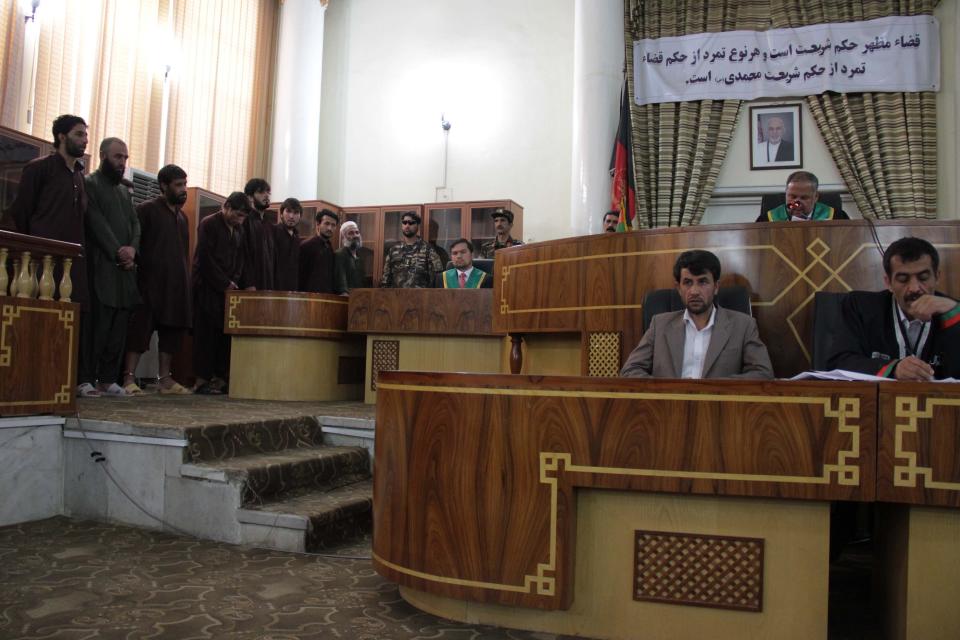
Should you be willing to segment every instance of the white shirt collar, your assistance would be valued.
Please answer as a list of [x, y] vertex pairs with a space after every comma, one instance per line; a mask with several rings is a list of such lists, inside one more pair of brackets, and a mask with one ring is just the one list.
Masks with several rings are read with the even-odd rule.
[[[715, 322], [716, 311], [717, 307], [716, 304], [713, 304], [709, 320], [705, 327], [698, 331], [704, 331], [712, 328]], [[683, 316], [684, 323], [689, 325], [696, 329], [696, 326], [690, 315], [688, 310], [685, 310]]]
[[457, 269], [458, 273], [462, 273], [466, 275], [469, 278], [474, 268], [471, 263], [471, 266], [464, 270], [458, 269], [460, 268]]

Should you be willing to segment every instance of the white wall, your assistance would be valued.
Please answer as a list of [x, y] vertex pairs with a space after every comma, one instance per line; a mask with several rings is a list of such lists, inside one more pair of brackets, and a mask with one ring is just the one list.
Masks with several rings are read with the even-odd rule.
[[0, 502], [0, 526], [47, 518], [61, 514], [63, 507], [63, 453], [61, 429], [65, 419], [54, 416], [27, 416], [19, 418], [0, 418], [0, 487], [4, 487], [3, 498]]
[[469, 0], [391, 2], [387, 0], [335, 0], [329, 4], [325, 20], [320, 155], [319, 196], [341, 205], [386, 204], [432, 202], [442, 177], [443, 136], [439, 121], [443, 111], [450, 122], [448, 186], [454, 200], [512, 198], [525, 207], [524, 240], [542, 240], [569, 235], [571, 173], [574, 0], [491, 0], [480, 3]]
[[956, 0], [942, 0], [934, 10], [934, 14], [940, 22], [941, 54], [941, 90], [937, 96], [938, 132], [938, 217], [948, 219], [960, 219], [960, 164], [957, 157], [960, 137], [960, 113], [958, 95], [960, 88], [958, 77], [960, 70], [960, 50], [957, 45], [960, 34], [960, 16]]

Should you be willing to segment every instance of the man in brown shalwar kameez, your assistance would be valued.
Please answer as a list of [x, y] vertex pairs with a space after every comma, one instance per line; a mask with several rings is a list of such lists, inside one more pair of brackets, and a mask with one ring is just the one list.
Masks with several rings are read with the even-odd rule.
[[240, 192], [233, 192], [224, 203], [220, 211], [202, 220], [199, 225], [192, 273], [194, 304], [193, 334], [194, 338], [194, 371], [197, 377], [194, 392], [201, 394], [218, 394], [226, 392], [229, 371], [230, 339], [224, 332], [224, 309], [226, 292], [237, 289], [244, 269], [243, 222], [252, 211], [247, 196]]
[[251, 207], [251, 213], [246, 218], [243, 228], [244, 254], [244, 272], [238, 285], [244, 289], [271, 290], [274, 286], [274, 236], [270, 220], [266, 218], [266, 212], [270, 204], [271, 190], [269, 183], [260, 177], [248, 180], [244, 190]]
[[149, 349], [150, 340], [154, 331], [158, 334], [158, 381], [160, 394], [189, 394], [190, 392], [172, 377], [171, 367], [174, 354], [180, 350], [183, 339], [192, 324], [190, 282], [188, 221], [181, 208], [187, 199], [187, 174], [179, 166], [171, 164], [159, 170], [158, 179], [161, 196], [138, 205], [137, 210], [141, 232], [138, 266], [138, 285], [143, 303], [134, 310], [129, 327], [126, 348], [123, 388], [129, 395], [143, 393], [135, 381], [135, 372], [142, 353]]
[[[17, 195], [8, 212], [13, 221], [17, 232], [30, 235], [85, 245], [85, 228], [84, 217], [87, 205], [82, 159], [88, 142], [87, 126], [82, 118], [72, 115], [60, 115], [52, 125], [54, 151], [46, 157], [33, 160], [24, 167], [20, 180]], [[72, 301], [81, 304], [80, 325], [80, 343], [77, 379], [78, 383], [77, 392], [79, 396], [96, 397], [101, 395], [96, 388], [91, 353], [93, 343], [88, 294], [88, 279], [84, 257], [74, 259], [71, 275], [73, 286]], [[59, 263], [54, 274], [55, 282], [60, 283], [62, 271]]]
[[274, 281], [275, 285], [273, 288], [279, 291], [299, 291], [299, 260], [301, 239], [297, 230], [302, 214], [302, 204], [295, 198], [287, 198], [281, 205], [277, 224], [273, 226], [275, 256]]

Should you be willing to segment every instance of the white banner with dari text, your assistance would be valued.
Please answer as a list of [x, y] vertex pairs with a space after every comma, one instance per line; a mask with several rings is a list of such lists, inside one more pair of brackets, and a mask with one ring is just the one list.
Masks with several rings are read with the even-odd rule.
[[933, 16], [921, 15], [763, 31], [732, 31], [634, 41], [634, 71], [635, 103], [641, 104], [711, 99], [750, 99], [770, 97], [815, 95], [827, 91], [843, 93], [856, 92], [939, 91], [940, 61], [939, 24]]

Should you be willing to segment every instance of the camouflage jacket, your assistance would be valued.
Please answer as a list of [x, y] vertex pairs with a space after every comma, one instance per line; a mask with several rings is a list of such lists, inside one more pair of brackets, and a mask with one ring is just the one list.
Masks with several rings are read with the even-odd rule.
[[496, 238], [483, 242], [480, 247], [480, 256], [478, 257], [492, 259], [496, 250], [512, 246], [522, 245], [522, 242], [511, 237], [508, 237], [507, 243], [499, 243]]
[[433, 286], [435, 274], [442, 273], [443, 267], [441, 260], [435, 248], [420, 238], [416, 243], [409, 245], [401, 242], [393, 246], [386, 255], [383, 274], [380, 286], [387, 288], [428, 288]]

